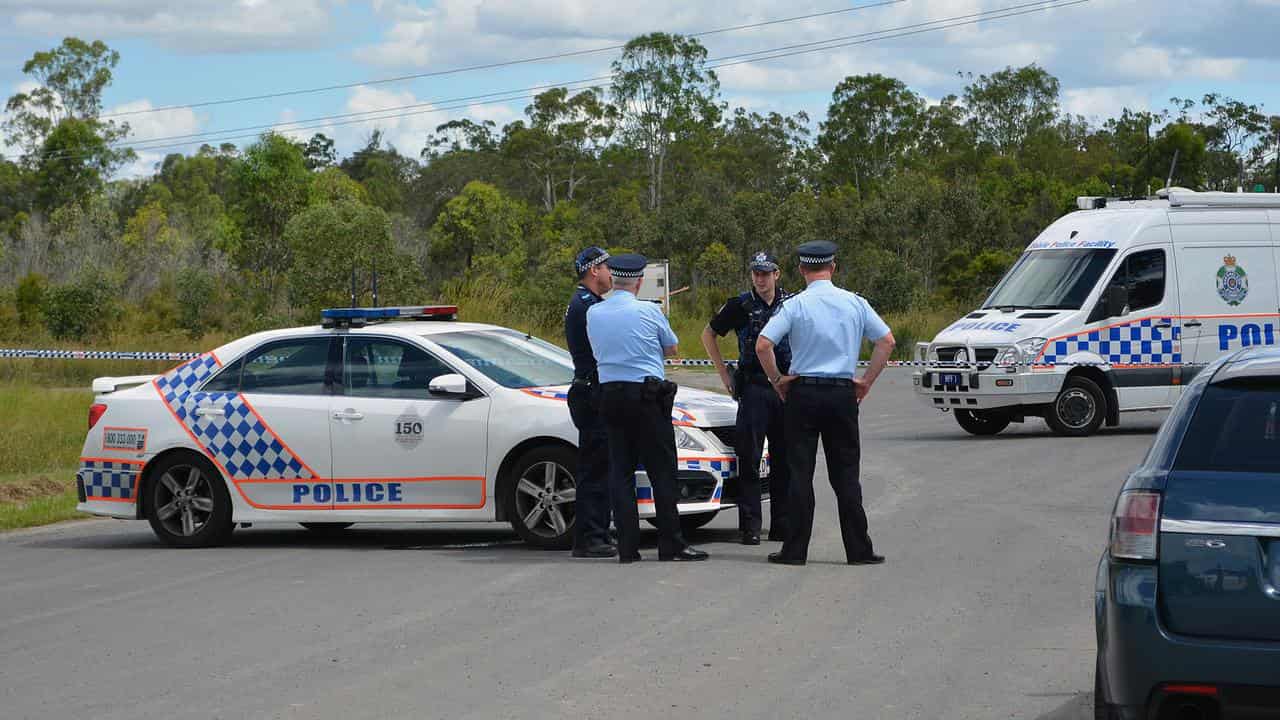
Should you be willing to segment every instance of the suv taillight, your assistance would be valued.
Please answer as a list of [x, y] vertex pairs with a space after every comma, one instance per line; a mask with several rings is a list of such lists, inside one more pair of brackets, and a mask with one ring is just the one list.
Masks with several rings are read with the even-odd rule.
[[107, 408], [107, 404], [95, 403], [90, 406], [88, 413], [88, 428], [92, 429], [106, 412]]
[[1133, 491], [1122, 493], [1118, 501], [1113, 519], [1110, 550], [1112, 557], [1137, 560], [1155, 560], [1157, 556], [1157, 543], [1160, 512], [1160, 494], [1149, 491]]

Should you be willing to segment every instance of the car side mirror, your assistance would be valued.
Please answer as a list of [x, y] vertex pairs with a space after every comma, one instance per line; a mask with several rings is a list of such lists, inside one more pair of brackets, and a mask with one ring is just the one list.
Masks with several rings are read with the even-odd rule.
[[1121, 285], [1110, 285], [1107, 289], [1105, 299], [1107, 314], [1108, 317], [1117, 317], [1123, 315], [1129, 303], [1128, 292], [1127, 288]]
[[435, 377], [429, 382], [428, 389], [432, 395], [462, 399], [470, 398], [472, 394], [469, 390], [466, 378], [459, 374], [446, 374]]

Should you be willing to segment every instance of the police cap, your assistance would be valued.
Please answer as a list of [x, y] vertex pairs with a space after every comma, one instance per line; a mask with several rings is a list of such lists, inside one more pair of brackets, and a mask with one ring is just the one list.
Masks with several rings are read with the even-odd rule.
[[648, 260], [644, 256], [639, 254], [630, 253], [610, 257], [607, 262], [613, 276], [619, 278], [641, 278]]
[[824, 265], [834, 262], [838, 246], [833, 242], [822, 240], [816, 240], [801, 244], [797, 249], [797, 253], [800, 263], [806, 265]]
[[608, 260], [610, 256], [606, 251], [599, 247], [595, 246], [584, 248], [576, 257], [575, 262], [575, 269], [578, 275], [581, 276], [590, 269]]
[[767, 251], [761, 251], [753, 255], [749, 266], [751, 271], [770, 272], [777, 271], [779, 267], [775, 256]]

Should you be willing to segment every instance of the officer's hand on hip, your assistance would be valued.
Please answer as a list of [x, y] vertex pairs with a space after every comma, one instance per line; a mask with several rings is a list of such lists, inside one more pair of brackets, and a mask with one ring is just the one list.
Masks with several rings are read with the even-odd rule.
[[858, 377], [853, 378], [856, 400], [860, 404], [869, 392], [872, 384], [864, 378]]
[[772, 382], [774, 388], [781, 400], [785, 402], [788, 394], [790, 384], [798, 377], [794, 375], [784, 375]]

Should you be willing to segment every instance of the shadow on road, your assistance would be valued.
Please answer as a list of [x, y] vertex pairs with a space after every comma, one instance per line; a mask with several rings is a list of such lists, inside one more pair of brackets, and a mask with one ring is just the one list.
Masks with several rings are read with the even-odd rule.
[[[877, 436], [882, 439], [897, 439], [907, 441], [973, 442], [1001, 442], [1010, 443], [1028, 439], [1049, 438], [1067, 441], [1088, 442], [1094, 439], [1089, 437], [1081, 438], [1068, 438], [1057, 436], [1048, 427], [1041, 430], [1018, 430], [990, 436], [975, 436], [959, 430], [952, 432], [928, 433], [913, 433], [896, 437], [887, 434]], [[1095, 437], [1153, 435], [1159, 430], [1159, 426], [1121, 426], [1114, 428], [1105, 428], [1100, 430]], [[866, 427], [866, 431], [874, 432], [874, 427]]]
[[1093, 694], [1088, 692], [1078, 694], [1059, 707], [1035, 719], [1036, 720], [1091, 720], [1093, 716]]

